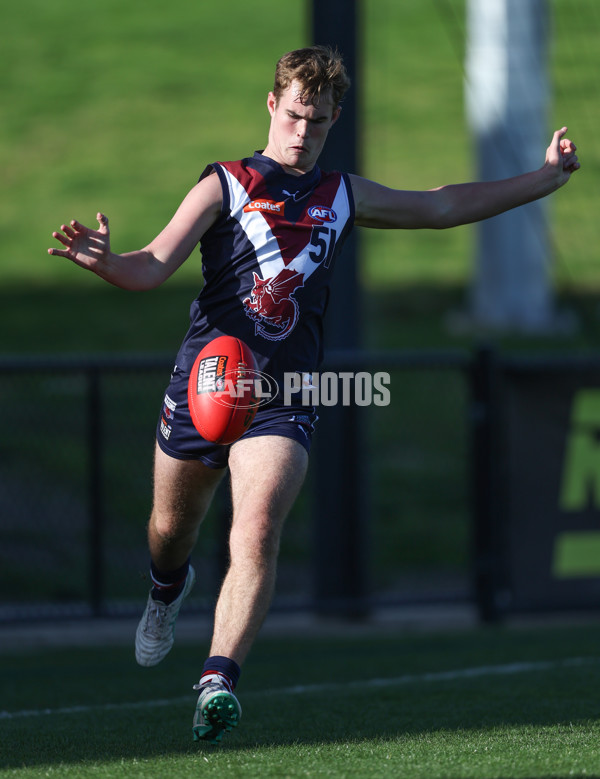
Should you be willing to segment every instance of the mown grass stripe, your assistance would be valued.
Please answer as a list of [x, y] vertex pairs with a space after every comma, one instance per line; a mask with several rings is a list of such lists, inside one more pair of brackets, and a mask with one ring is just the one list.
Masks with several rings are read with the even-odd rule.
[[[277, 695], [288, 696], [359, 689], [381, 687], [401, 686], [414, 684], [449, 681], [493, 676], [510, 675], [548, 671], [563, 668], [578, 667], [600, 663], [600, 659], [575, 657], [556, 661], [540, 661], [518, 662], [496, 665], [490, 665], [444, 671], [415, 674], [406, 674], [398, 677], [363, 679], [353, 681], [290, 686], [285, 688], [251, 691], [244, 693], [244, 698], [260, 697]], [[187, 695], [165, 699], [92, 705], [81, 705], [57, 708], [30, 709], [11, 712], [7, 711], [0, 711], [0, 720], [11, 720], [45, 716], [84, 714], [95, 712], [159, 708], [189, 702], [191, 696]]]

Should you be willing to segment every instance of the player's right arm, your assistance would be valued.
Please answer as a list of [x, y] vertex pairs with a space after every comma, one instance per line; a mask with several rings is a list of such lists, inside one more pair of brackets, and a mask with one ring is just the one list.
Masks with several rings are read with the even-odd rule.
[[107, 216], [99, 212], [97, 216], [99, 226], [97, 230], [91, 229], [74, 220], [68, 225], [61, 225], [61, 232], [55, 231], [52, 235], [66, 248], [62, 249], [50, 248], [48, 254], [65, 257], [81, 267], [91, 271], [115, 286], [131, 290], [145, 290], [157, 287], [176, 271], [189, 256], [204, 234], [220, 215], [222, 201], [222, 190], [218, 175], [209, 175], [201, 180], [187, 195], [168, 224], [156, 238], [143, 249], [122, 254], [114, 254], [110, 248], [110, 235]]

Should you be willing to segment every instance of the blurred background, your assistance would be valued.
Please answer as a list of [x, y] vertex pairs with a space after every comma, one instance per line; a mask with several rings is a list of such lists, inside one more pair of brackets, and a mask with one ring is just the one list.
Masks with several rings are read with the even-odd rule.
[[[118, 290], [47, 251], [53, 230], [74, 217], [93, 226], [98, 209], [109, 215], [114, 251], [143, 247], [161, 230], [209, 161], [241, 158], [264, 146], [268, 125], [266, 101], [277, 59], [288, 50], [310, 44], [315, 15], [310, 0], [228, 2], [227, 7], [179, 0], [140, 3], [24, 0], [4, 8], [0, 77], [0, 165], [4, 184], [0, 198], [0, 396], [4, 410], [0, 441], [0, 621], [56, 615], [121, 614], [137, 611], [147, 592], [145, 530], [150, 504], [154, 427], [173, 358], [187, 326], [189, 305], [202, 286], [200, 253], [195, 253], [162, 288], [141, 294]], [[490, 239], [470, 225], [447, 231], [358, 231], [357, 279], [360, 299], [360, 349], [380, 355], [370, 365], [391, 372], [391, 406], [363, 410], [364, 441], [356, 456], [365, 488], [359, 539], [361, 591], [352, 594], [366, 609], [382, 603], [476, 601], [481, 565], [494, 567], [486, 556], [504, 517], [490, 517], [490, 501], [498, 495], [510, 501], [510, 485], [494, 486], [489, 470], [481, 474], [482, 455], [503, 467], [520, 443], [519, 426], [531, 408], [513, 414], [514, 432], [507, 448], [481, 449], [481, 390], [472, 373], [478, 354], [522, 355], [526, 370], [532, 354], [557, 360], [556, 376], [570, 375], [560, 356], [595, 360], [599, 321], [598, 212], [600, 205], [600, 153], [595, 137], [599, 118], [600, 8], [595, 0], [518, 1], [536, 23], [524, 51], [536, 40], [532, 69], [521, 55], [498, 90], [532, 103], [543, 130], [534, 167], [541, 164], [553, 130], [567, 124], [584, 169], [530, 218], [542, 224], [544, 257], [524, 295], [520, 273], [496, 281], [485, 274]], [[508, 26], [496, 27], [493, 14], [512, 9], [510, 0], [363, 0], [357, 3], [358, 57], [354, 88], [358, 107], [358, 173], [396, 188], [421, 189], [478, 178], [485, 169], [487, 136], [472, 112], [500, 72], [496, 48], [514, 37]], [[275, 609], [319, 606], [319, 511], [323, 487], [314, 472], [328, 455], [317, 452], [306, 487], [286, 526]], [[223, 494], [209, 517], [195, 559], [203, 574], [192, 606], [210, 608], [224, 564], [227, 500]], [[508, 111], [501, 137], [511, 163], [520, 161], [531, 135]], [[598, 565], [572, 575], [584, 589], [583, 605], [599, 606]], [[504, 318], [486, 320], [485, 292], [497, 298], [500, 290], [517, 296], [516, 313], [507, 305]], [[520, 580], [507, 562], [490, 596], [497, 607]], [[575, 385], [564, 396], [556, 458], [564, 457]], [[530, 324], [522, 312], [535, 305], [537, 289], [549, 315]], [[581, 526], [596, 539], [594, 492]], [[583, 383], [594, 391], [599, 379], [592, 370]], [[483, 510], [477, 492], [482, 480], [488, 480]], [[558, 605], [578, 606], [577, 589]], [[542, 534], [545, 514], [530, 507]], [[488, 62], [490, 82], [476, 82]], [[537, 90], [530, 69], [546, 79]], [[483, 511], [488, 530], [476, 530]]]

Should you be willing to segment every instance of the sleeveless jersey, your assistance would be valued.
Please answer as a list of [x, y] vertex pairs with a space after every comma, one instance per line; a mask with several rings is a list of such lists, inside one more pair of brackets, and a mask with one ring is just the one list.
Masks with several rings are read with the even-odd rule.
[[206, 168], [201, 178], [215, 171], [221, 182], [224, 197], [221, 214], [201, 240], [204, 287], [190, 309], [190, 327], [177, 356], [177, 368], [189, 372], [198, 353], [210, 340], [223, 334], [239, 337], [248, 344], [255, 356], [259, 370], [268, 373], [280, 384], [285, 372], [311, 372], [317, 369], [323, 355], [322, 322], [329, 298], [332, 272], [338, 255], [354, 221], [354, 203], [348, 176], [339, 172], [323, 172], [317, 167], [302, 176], [288, 175], [277, 162], [256, 152], [253, 157], [233, 162], [216, 162]]

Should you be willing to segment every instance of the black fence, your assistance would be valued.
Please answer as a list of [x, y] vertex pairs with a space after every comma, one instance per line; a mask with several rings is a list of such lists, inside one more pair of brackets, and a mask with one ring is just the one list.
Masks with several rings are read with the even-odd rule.
[[[481, 351], [332, 353], [322, 370], [345, 375], [388, 373], [390, 404], [322, 406], [308, 478], [284, 530], [274, 610], [306, 609], [327, 614], [364, 615], [375, 606], [414, 603], [472, 602], [484, 620], [495, 619], [510, 611], [600, 606], [600, 566], [589, 558], [600, 532], [596, 506], [596, 480], [600, 505], [600, 461], [593, 444], [599, 430], [600, 359], [528, 359]], [[0, 363], [0, 394], [5, 415], [0, 444], [0, 622], [56, 616], [137, 615], [148, 589], [145, 526], [150, 509], [154, 429], [171, 367], [170, 359], [159, 357], [3, 359]], [[193, 561], [200, 578], [189, 608], [210, 611], [225, 569], [229, 508], [225, 484], [205, 522]]]
[[477, 354], [472, 371], [473, 400], [473, 459], [471, 481], [473, 486], [474, 590], [482, 619], [494, 620], [509, 612], [597, 610], [600, 605], [600, 355], [501, 355], [491, 350], [483, 350]]

